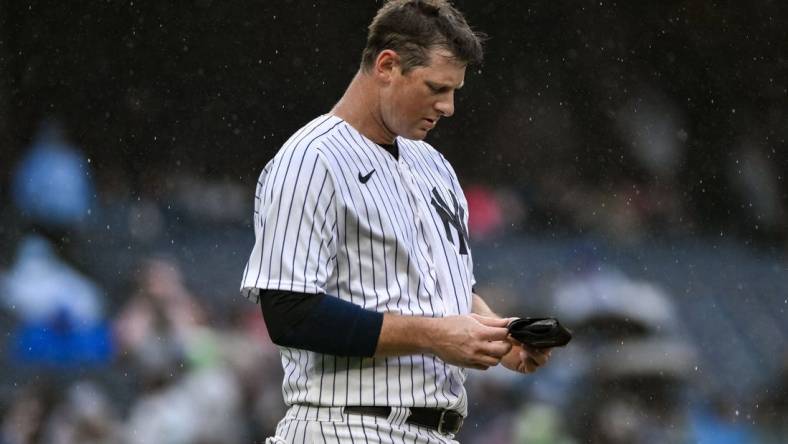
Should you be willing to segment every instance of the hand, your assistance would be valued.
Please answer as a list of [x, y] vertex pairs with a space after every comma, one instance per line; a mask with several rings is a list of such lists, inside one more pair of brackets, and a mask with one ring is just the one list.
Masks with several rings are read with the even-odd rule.
[[535, 371], [540, 367], [546, 364], [551, 354], [552, 349], [539, 349], [530, 347], [510, 337], [509, 340], [512, 345], [511, 350], [502, 358], [501, 362], [505, 367], [517, 372], [524, 373], [531, 373]]
[[449, 364], [483, 370], [499, 364], [502, 358], [510, 352], [512, 345], [507, 339], [508, 333], [506, 327], [508, 320], [504, 319], [489, 318], [473, 314], [471, 315], [453, 316], [437, 319], [436, 329], [431, 346], [433, 353]]

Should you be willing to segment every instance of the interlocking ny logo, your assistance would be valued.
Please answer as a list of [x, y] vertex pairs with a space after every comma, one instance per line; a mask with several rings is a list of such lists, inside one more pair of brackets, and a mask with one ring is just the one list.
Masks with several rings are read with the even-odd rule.
[[452, 200], [453, 207], [450, 207], [438, 192], [437, 188], [433, 188], [431, 202], [443, 222], [447, 239], [454, 244], [454, 242], [450, 226], [454, 227], [458, 234], [459, 240], [459, 253], [467, 256], [467, 247], [468, 237], [467, 228], [464, 222], [465, 210], [459, 205], [455, 195], [449, 190], [449, 194]]

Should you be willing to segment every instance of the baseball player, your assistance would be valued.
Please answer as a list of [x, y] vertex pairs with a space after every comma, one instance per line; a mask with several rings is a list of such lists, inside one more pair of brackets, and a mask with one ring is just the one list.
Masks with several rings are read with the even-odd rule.
[[299, 129], [264, 168], [256, 187], [254, 223], [256, 241], [243, 274], [242, 293], [260, 303], [271, 338], [280, 348], [284, 371], [283, 394], [289, 410], [267, 443], [335, 442], [451, 443], [467, 414], [468, 401], [463, 385], [468, 367], [482, 370], [501, 364], [515, 371], [530, 372], [546, 362], [550, 351], [531, 350], [507, 336], [507, 319], [498, 318], [472, 289], [475, 283], [467, 232], [468, 206], [456, 176], [446, 159], [423, 139], [439, 120], [454, 114], [454, 92], [463, 86], [466, 65], [482, 61], [481, 37], [472, 31], [461, 14], [445, 0], [392, 0], [383, 5], [370, 26], [360, 68], [335, 108]]

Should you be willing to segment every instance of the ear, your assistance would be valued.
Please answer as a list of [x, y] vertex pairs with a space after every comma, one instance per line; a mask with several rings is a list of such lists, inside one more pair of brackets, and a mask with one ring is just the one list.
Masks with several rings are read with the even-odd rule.
[[394, 50], [387, 49], [380, 52], [376, 58], [373, 68], [374, 76], [384, 82], [389, 82], [394, 74], [400, 72], [400, 57]]

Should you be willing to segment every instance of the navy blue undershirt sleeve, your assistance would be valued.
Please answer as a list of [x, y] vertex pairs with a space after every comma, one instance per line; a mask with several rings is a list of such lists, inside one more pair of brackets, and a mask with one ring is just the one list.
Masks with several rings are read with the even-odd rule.
[[280, 346], [302, 349], [331, 355], [355, 357], [370, 357], [374, 355], [382, 326], [383, 314], [368, 310], [339, 298], [323, 294], [311, 294], [277, 290], [261, 290], [260, 299], [263, 314], [269, 335], [274, 343]]

